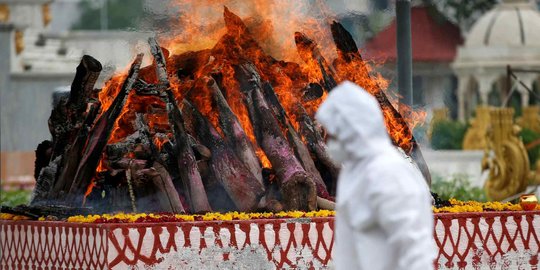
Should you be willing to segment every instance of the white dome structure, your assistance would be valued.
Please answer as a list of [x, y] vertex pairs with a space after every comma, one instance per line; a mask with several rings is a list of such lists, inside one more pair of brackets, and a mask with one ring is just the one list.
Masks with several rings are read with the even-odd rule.
[[[475, 89], [477, 89], [480, 98], [479, 103], [488, 104], [489, 97], [493, 89], [494, 83], [500, 82], [502, 77], [506, 77], [508, 66], [521, 69], [540, 69], [540, 13], [531, 0], [503, 0], [495, 8], [485, 14], [474, 24], [466, 38], [464, 45], [459, 48], [456, 59], [452, 65], [459, 81], [458, 88], [459, 116], [460, 120], [464, 120], [467, 113], [477, 103]], [[534, 80], [538, 78], [538, 74], [530, 73], [528, 74], [520, 74], [520, 79], [531, 89]], [[529, 93], [522, 87], [518, 89], [521, 96], [522, 105], [526, 106], [529, 102]], [[502, 87], [495, 87], [501, 97]]]

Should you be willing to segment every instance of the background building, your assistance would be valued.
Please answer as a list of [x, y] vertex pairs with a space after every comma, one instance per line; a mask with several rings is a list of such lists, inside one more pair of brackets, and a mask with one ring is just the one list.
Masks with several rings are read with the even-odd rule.
[[[476, 105], [481, 104], [496, 106], [501, 106], [506, 99], [510, 98], [508, 89], [512, 87], [507, 84], [507, 66], [517, 69], [534, 70], [540, 71], [540, 14], [533, 2], [526, 0], [504, 0], [480, 18], [472, 27], [464, 45], [459, 47], [458, 54], [452, 66], [459, 80], [457, 91], [459, 103], [459, 119], [464, 120], [472, 114]], [[509, 101], [519, 114], [520, 108], [533, 104], [539, 104], [539, 100], [532, 98], [532, 94], [524, 87], [516, 85], [516, 93]], [[539, 93], [539, 73], [520, 73], [519, 78], [528, 88]]]
[[[417, 5], [412, 8], [411, 15], [413, 71], [413, 101], [415, 106], [420, 106], [429, 112], [436, 108], [446, 107], [455, 108], [456, 100], [453, 92], [457, 83], [451, 65], [456, 55], [457, 48], [463, 41], [460, 28], [450, 22], [440, 15], [433, 6]], [[394, 20], [387, 27], [372, 38], [367, 40], [363, 49], [366, 59], [373, 61], [385, 78], [390, 80], [390, 89], [396, 89], [396, 62], [397, 58], [396, 47], [396, 21]]]

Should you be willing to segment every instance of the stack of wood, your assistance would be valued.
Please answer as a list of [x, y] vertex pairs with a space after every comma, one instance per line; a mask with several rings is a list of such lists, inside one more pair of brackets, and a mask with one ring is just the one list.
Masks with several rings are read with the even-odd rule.
[[[331, 207], [340, 166], [328, 157], [324, 142], [324, 132], [312, 117], [325, 91], [329, 91], [339, 82], [345, 79], [336, 68], [361, 59], [349, 33], [337, 23], [333, 24], [335, 42], [340, 58], [339, 65], [328, 63], [322, 56], [315, 42], [300, 32], [295, 37], [299, 54], [307, 66], [312, 65], [319, 72], [320, 80], [312, 82], [300, 64], [276, 60], [264, 52], [241, 19], [226, 8], [224, 14], [227, 32], [212, 49], [173, 55], [151, 38], [149, 44], [154, 61], [152, 65], [141, 68], [143, 54], [137, 55], [128, 73], [114, 77], [101, 89], [93, 89], [102, 68], [98, 60], [84, 55], [77, 70], [69, 95], [63, 96], [53, 109], [48, 123], [53, 140], [41, 143], [36, 150], [36, 186], [31, 203], [33, 207], [52, 205], [77, 208], [83, 206], [93, 208], [95, 212], [144, 212], [201, 213], [211, 211], [247, 211], [314, 210], [318, 207]], [[383, 93], [377, 99], [385, 106], [391, 106]], [[398, 117], [403, 127], [408, 129], [402, 118]]]

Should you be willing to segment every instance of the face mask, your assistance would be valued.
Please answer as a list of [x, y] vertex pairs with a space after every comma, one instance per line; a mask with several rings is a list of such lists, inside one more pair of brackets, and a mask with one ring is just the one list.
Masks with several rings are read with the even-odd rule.
[[327, 150], [329, 155], [331, 159], [335, 161], [336, 163], [341, 164], [348, 160], [348, 156], [345, 150], [345, 147], [343, 147], [342, 143], [337, 140], [333, 139], [329, 139], [327, 143]]

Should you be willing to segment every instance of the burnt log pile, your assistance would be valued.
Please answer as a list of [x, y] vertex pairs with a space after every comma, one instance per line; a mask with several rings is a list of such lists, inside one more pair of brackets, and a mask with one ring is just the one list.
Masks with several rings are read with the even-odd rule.
[[[100, 62], [90, 56], [84, 56], [78, 68], [69, 93], [56, 104], [48, 121], [52, 140], [41, 143], [36, 150], [36, 185], [30, 206], [6, 210], [37, 216], [41, 212], [81, 213], [134, 212], [202, 213], [213, 211], [251, 211], [314, 210], [319, 207], [331, 208], [340, 166], [332, 161], [326, 152], [324, 141], [325, 133], [313, 118], [314, 110], [322, 100], [323, 95], [345, 79], [358, 81], [341, 71], [349, 63], [357, 65], [363, 61], [349, 33], [335, 21], [332, 27], [339, 58], [332, 62], [325, 59], [312, 39], [299, 32], [294, 36], [300, 58], [319, 73], [319, 80], [311, 80], [299, 63], [279, 61], [264, 52], [241, 19], [225, 7], [224, 13], [226, 32], [211, 49], [173, 55], [153, 38], [148, 39], [153, 63], [141, 68], [143, 54], [137, 55], [127, 73], [114, 76], [100, 89], [95, 89], [95, 83], [102, 69]], [[381, 91], [377, 97], [382, 106], [392, 106]], [[391, 114], [403, 121], [393, 106]], [[370, 80], [369, 72], [363, 70], [365, 80]]]

